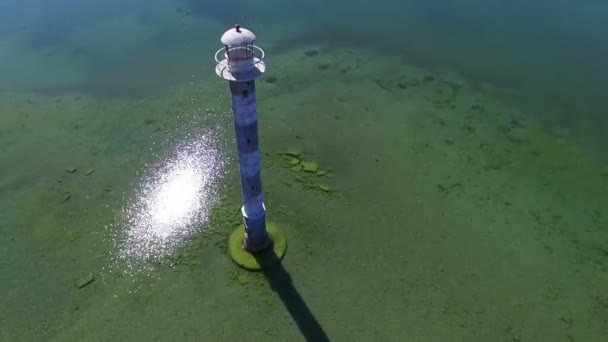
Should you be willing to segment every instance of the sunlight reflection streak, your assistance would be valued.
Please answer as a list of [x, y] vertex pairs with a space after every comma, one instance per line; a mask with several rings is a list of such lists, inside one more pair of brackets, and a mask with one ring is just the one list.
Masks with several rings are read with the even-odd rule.
[[159, 167], [148, 170], [134, 199], [122, 213], [126, 222], [118, 253], [120, 259], [127, 261], [132, 259], [143, 260], [156, 259], [172, 252], [178, 244], [197, 232], [207, 219], [216, 194], [216, 184], [223, 170], [223, 162], [212, 134], [203, 134], [176, 147], [174, 154]]

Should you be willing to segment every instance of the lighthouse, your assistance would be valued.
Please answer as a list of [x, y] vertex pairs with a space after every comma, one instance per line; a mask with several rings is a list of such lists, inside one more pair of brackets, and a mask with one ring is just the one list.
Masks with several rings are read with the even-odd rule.
[[[279, 244], [284, 245], [284, 238], [274, 228], [269, 231], [266, 219], [266, 208], [264, 204], [262, 192], [260, 153], [259, 148], [255, 80], [263, 75], [266, 67], [264, 60], [264, 51], [254, 44], [256, 37], [252, 32], [238, 25], [224, 32], [220, 40], [223, 47], [216, 52], [215, 57], [216, 64], [215, 71], [218, 76], [228, 82], [231, 96], [231, 103], [234, 122], [242, 198], [241, 212], [243, 219], [242, 234], [237, 230], [230, 238], [235, 241], [238, 236], [238, 246], [232, 246], [231, 253], [234, 260], [236, 253], [245, 256], [254, 257], [264, 251], [270, 249], [278, 236], [281, 240]], [[278, 246], [282, 248], [279, 258], [284, 254], [284, 246]], [[236, 260], [242, 267], [244, 263]]]

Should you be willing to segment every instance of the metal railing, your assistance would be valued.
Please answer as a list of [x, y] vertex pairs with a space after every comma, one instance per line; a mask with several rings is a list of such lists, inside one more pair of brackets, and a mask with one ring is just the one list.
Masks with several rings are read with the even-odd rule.
[[[228, 49], [225, 47], [220, 49], [216, 52], [214, 56], [216, 63], [220, 64], [222, 60], [237, 61], [252, 58], [254, 59], [253, 65], [257, 64], [263, 61], [265, 54], [264, 50], [258, 46], [254, 45], [249, 45], [247, 46], [243, 46], [233, 47]], [[236, 51], [245, 51], [246, 58], [240, 58], [238, 59], [230, 58], [228, 57]], [[220, 53], [223, 53], [223, 59], [221, 60], [219, 58]]]

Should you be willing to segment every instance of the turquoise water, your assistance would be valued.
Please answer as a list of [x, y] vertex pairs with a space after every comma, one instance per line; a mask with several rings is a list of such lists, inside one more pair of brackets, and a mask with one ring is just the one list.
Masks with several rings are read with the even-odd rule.
[[[608, 332], [608, 161], [606, 157], [608, 50], [608, 6], [600, 1], [434, 1], [335, 1], [328, 5], [320, 1], [148, 1], [0, 0], [0, 331], [0, 341], [28, 341], [603, 341]], [[287, 237], [288, 251], [280, 266], [263, 273], [251, 273], [234, 266], [227, 253], [227, 238], [239, 221], [239, 193], [228, 85], [215, 75], [213, 57], [223, 32], [238, 23], [252, 30], [267, 53], [267, 74], [256, 84], [265, 199], [269, 220], [278, 223]], [[299, 160], [318, 163], [319, 173], [291, 170]], [[296, 160], [285, 152], [299, 151]]]

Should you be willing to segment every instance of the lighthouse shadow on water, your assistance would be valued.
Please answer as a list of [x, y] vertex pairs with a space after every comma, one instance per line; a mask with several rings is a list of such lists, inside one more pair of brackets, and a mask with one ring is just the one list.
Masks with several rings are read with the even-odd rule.
[[279, 297], [305, 339], [310, 342], [324, 342], [330, 340], [318, 321], [315, 317], [294, 285], [291, 277], [288, 272], [281, 263], [278, 256], [271, 251], [262, 256], [257, 256], [259, 263], [268, 263], [274, 266], [262, 270], [264, 275], [273, 291], [275, 291]]

